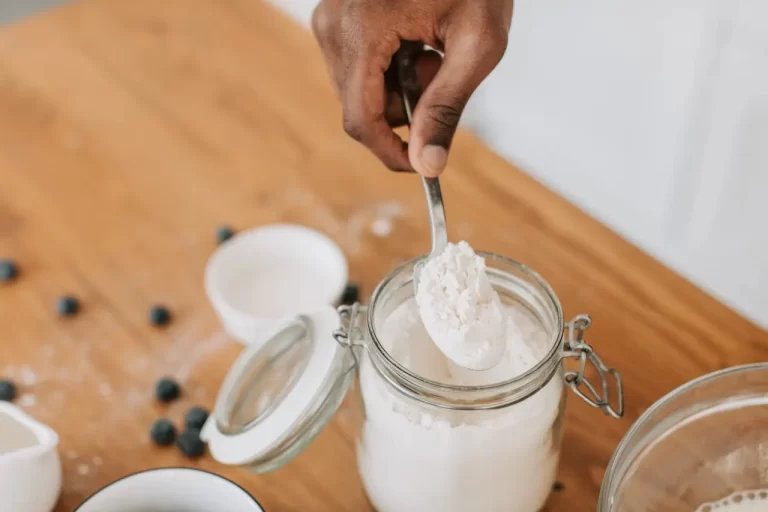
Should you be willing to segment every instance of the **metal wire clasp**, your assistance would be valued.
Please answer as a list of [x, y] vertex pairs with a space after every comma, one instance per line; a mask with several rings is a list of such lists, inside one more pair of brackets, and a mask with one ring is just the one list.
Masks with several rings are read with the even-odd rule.
[[367, 311], [367, 306], [356, 303], [352, 305], [342, 305], [337, 308], [341, 323], [340, 327], [333, 332], [334, 339], [344, 348], [350, 348], [353, 346], [362, 346], [364, 338], [364, 329], [363, 320]]
[[[567, 336], [563, 358], [569, 358], [578, 359], [580, 364], [578, 371], [571, 370], [564, 373], [564, 379], [574, 392], [590, 405], [596, 408], [600, 408], [605, 414], [617, 419], [622, 417], [624, 413], [624, 400], [621, 376], [618, 371], [605, 365], [591, 346], [583, 340], [584, 332], [591, 324], [591, 318], [587, 315], [577, 315], [567, 326]], [[592, 364], [599, 376], [601, 383], [601, 394], [595, 387], [585, 376], [588, 362]], [[610, 403], [610, 387], [609, 376], [612, 376], [616, 384], [617, 404], [615, 408]]]

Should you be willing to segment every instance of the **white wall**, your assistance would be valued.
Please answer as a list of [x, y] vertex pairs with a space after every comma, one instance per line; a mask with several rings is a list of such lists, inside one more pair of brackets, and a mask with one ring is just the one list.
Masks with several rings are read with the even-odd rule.
[[[682, 274], [768, 329], [768, 0], [579, 0], [517, 0], [509, 48], [504, 61], [474, 96], [463, 122], [496, 150]], [[271, 0], [307, 26], [315, 0]]]
[[16, 21], [17, 19], [34, 14], [38, 11], [56, 6], [63, 3], [68, 0], [0, 0], [0, 24]]

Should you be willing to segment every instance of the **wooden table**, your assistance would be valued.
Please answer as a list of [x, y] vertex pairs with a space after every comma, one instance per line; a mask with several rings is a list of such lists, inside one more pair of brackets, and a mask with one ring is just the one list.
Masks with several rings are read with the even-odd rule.
[[[219, 465], [209, 458], [190, 463], [172, 449], [157, 449], [146, 439], [150, 423], [163, 414], [177, 421], [190, 404], [211, 406], [221, 380], [241, 347], [224, 335], [203, 293], [202, 270], [215, 245], [214, 227], [228, 222], [240, 229], [277, 221], [302, 223], [328, 233], [345, 249], [353, 276], [368, 294], [396, 263], [427, 249], [428, 229], [421, 188], [414, 176], [390, 174], [342, 132], [340, 110], [311, 36], [257, 0], [133, 1], [87, 0], [0, 30], [0, 255], [17, 259], [24, 273], [14, 284], [0, 286], [0, 371], [19, 382], [28, 411], [60, 432], [65, 484], [58, 511], [69, 511], [101, 486], [130, 472], [160, 466], [189, 465], [219, 472], [249, 489], [269, 511], [368, 511], [355, 468], [352, 442], [337, 418], [297, 460], [275, 473], [260, 476]], [[514, 257], [540, 271], [559, 294], [568, 317], [587, 311], [595, 319], [588, 338], [607, 362], [621, 369], [626, 382], [627, 418], [616, 422], [574, 398], [569, 402], [560, 480], [565, 488], [550, 499], [549, 510], [592, 511], [609, 456], [632, 421], [657, 398], [685, 381], [714, 369], [768, 358], [768, 335], [489, 151], [468, 133], [459, 134], [444, 184], [453, 238], [466, 238], [475, 246]], [[153, 401], [153, 382], [167, 373], [183, 381], [185, 398], [168, 408]], [[148, 326], [147, 309], [156, 302], [171, 306], [176, 321], [164, 331]], [[68, 292], [84, 302], [81, 315], [63, 320], [54, 313], [55, 298]], [[391, 234], [371, 232], [371, 223], [384, 214], [393, 221]]]

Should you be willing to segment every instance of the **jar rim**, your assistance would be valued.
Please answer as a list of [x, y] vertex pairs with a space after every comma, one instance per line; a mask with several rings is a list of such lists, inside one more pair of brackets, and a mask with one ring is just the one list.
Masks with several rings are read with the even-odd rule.
[[[391, 373], [404, 380], [421, 385], [434, 392], [450, 392], [457, 393], [486, 392], [506, 390], [512, 393], [529, 383], [548, 368], [547, 383], [558, 366], [551, 363], [556, 358], [558, 363], [564, 331], [564, 318], [562, 308], [558, 298], [551, 286], [535, 271], [520, 262], [492, 252], [476, 251], [478, 255], [488, 260], [498, 261], [518, 270], [527, 277], [532, 279], [554, 310], [556, 319], [556, 325], [551, 336], [548, 352], [533, 367], [510, 379], [489, 384], [474, 386], [456, 385], [427, 379], [408, 369], [390, 355], [378, 338], [374, 326], [375, 311], [384, 291], [392, 280], [402, 272], [405, 267], [411, 266], [427, 258], [429, 255], [422, 255], [400, 264], [378, 284], [373, 293], [367, 316], [367, 327], [377, 354]], [[526, 398], [543, 386], [538, 386], [522, 398]], [[505, 403], [499, 406], [510, 405]]]

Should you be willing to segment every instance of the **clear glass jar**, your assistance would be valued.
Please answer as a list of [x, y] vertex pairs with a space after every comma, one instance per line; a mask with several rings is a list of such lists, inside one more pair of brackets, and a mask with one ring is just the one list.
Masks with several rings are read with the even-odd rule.
[[[490, 253], [479, 253], [486, 259], [490, 280], [505, 304], [525, 311], [538, 327], [541, 359], [534, 367], [519, 376], [499, 382], [476, 386], [458, 386], [441, 383], [410, 371], [386, 349], [387, 322], [403, 304], [413, 299], [412, 273], [415, 262], [406, 263], [397, 269], [377, 287], [365, 315], [361, 305], [342, 309], [345, 327], [337, 333], [337, 341], [354, 350], [358, 363], [359, 388], [363, 408], [357, 446], [359, 472], [370, 500], [378, 512], [464, 511], [469, 510], [534, 512], [542, 508], [554, 483], [559, 458], [567, 382], [575, 387], [579, 372], [564, 372], [563, 357], [582, 357], [586, 345], [575, 339], [573, 344], [564, 340], [565, 327], [561, 307], [552, 289], [536, 273], [516, 262]], [[579, 328], [571, 329], [573, 336], [580, 336], [589, 319], [579, 316]], [[604, 399], [598, 397], [596, 405], [620, 415], [622, 411], [613, 411]]]
[[[353, 418], [359, 470], [369, 499], [378, 512], [474, 511], [491, 512], [535, 512], [542, 507], [554, 482], [560, 451], [566, 385], [595, 407], [617, 418], [624, 414], [620, 375], [604, 365], [582, 337], [591, 320], [582, 314], [566, 325], [558, 299], [547, 283], [526, 266], [492, 253], [477, 253], [485, 258], [489, 277], [505, 305], [520, 313], [536, 331], [536, 364], [516, 376], [475, 385], [447, 383], [413, 371], [384, 347], [396, 340], [407, 347], [411, 339], [393, 339], [386, 326], [393, 313], [413, 299], [412, 271], [419, 259], [402, 264], [378, 285], [368, 306], [343, 306], [337, 311], [328, 306], [287, 320], [244, 349], [223, 383], [213, 412], [201, 434], [214, 458], [222, 463], [243, 466], [258, 472], [272, 471], [291, 460], [310, 443], [337, 411], [357, 373], [357, 399], [348, 400], [346, 419]], [[589, 364], [601, 379], [597, 388], [584, 377]], [[563, 368], [565, 358], [577, 361], [574, 371]], [[612, 399], [608, 391], [613, 380], [617, 388]]]
[[726, 505], [745, 502], [735, 510], [768, 510], [768, 362], [721, 370], [690, 382], [673, 391], [655, 403], [638, 419], [619, 445], [609, 465], [602, 485], [598, 510], [602, 512], [689, 511], [704, 511], [725, 510]]

